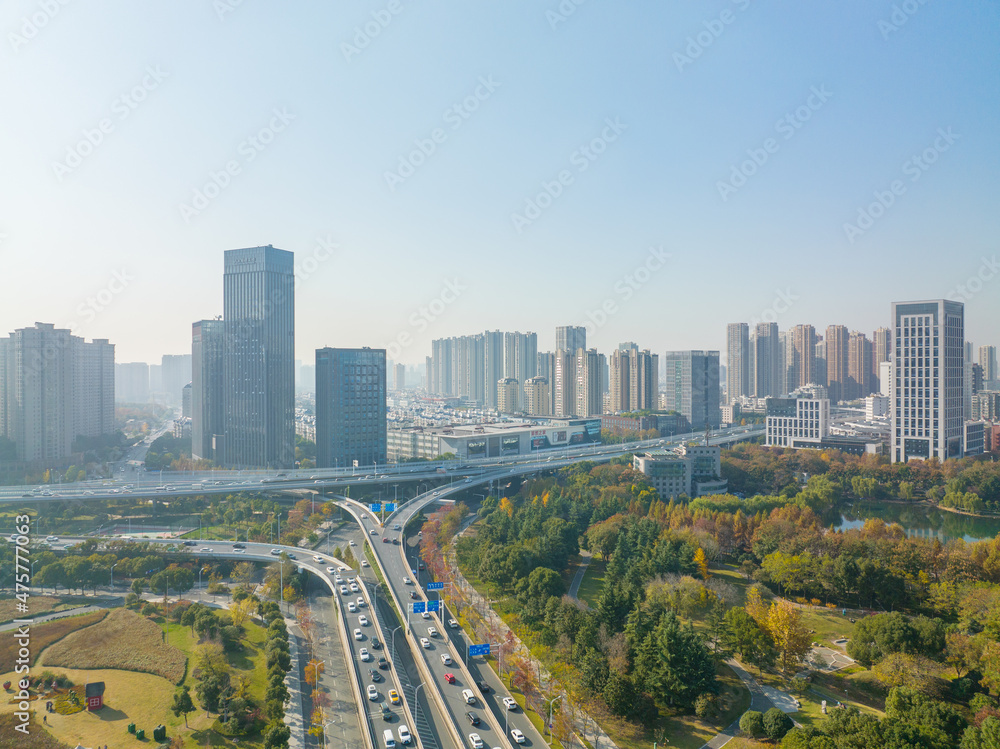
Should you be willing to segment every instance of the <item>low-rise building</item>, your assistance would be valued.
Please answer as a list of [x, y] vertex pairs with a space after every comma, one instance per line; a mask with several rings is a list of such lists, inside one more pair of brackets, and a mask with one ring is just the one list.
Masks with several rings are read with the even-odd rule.
[[830, 404], [829, 399], [801, 398], [769, 398], [767, 402], [766, 421], [766, 444], [770, 446], [793, 447], [808, 447], [817, 448], [829, 434]]
[[579, 418], [575, 419], [556, 419], [533, 423], [501, 422], [489, 424], [432, 427], [415, 427], [388, 430], [388, 457], [391, 462], [414, 458], [434, 459], [440, 455], [451, 453], [462, 460], [533, 453], [556, 447], [597, 443], [601, 441], [601, 418]]
[[633, 456], [633, 468], [646, 476], [649, 482], [663, 498], [674, 498], [684, 495], [692, 498], [704, 495], [726, 493], [729, 481], [721, 477], [721, 448], [717, 446], [700, 446], [682, 446], [673, 451], [651, 451]]

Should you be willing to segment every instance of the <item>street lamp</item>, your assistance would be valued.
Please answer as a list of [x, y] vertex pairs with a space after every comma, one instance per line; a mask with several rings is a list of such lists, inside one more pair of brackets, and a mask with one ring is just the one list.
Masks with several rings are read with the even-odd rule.
[[112, 594], [114, 590], [113, 583], [113, 571], [119, 562], [115, 562], [117, 563], [112, 564], [110, 571], [110, 586], [111, 592]]
[[327, 740], [326, 727], [332, 723], [336, 723], [336, 719], [330, 719], [322, 724], [323, 734], [323, 745], [324, 749], [326, 749], [327, 745]]
[[403, 625], [400, 625], [391, 631], [391, 641], [390, 650], [395, 660], [394, 638], [397, 631], [403, 628]]
[[558, 695], [551, 700], [548, 700], [549, 706], [549, 714], [548, 727], [549, 735], [551, 736], [552, 713], [553, 705], [555, 701], [563, 699], [563, 695]]
[[199, 589], [202, 589], [202, 573], [207, 569], [209, 568], [202, 566], [199, 570], [199, 583], [198, 585]]

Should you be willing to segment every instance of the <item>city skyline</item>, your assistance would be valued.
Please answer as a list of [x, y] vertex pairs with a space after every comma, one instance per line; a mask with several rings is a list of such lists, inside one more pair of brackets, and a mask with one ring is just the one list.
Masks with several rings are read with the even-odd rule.
[[468, 329], [540, 330], [539, 348], [553, 351], [552, 328], [590, 323], [588, 346], [607, 352], [624, 339], [654, 351], [725, 348], [725, 325], [735, 320], [836, 325], [867, 332], [888, 325], [892, 299], [952, 298], [965, 304], [968, 340], [996, 345], [1000, 304], [995, 240], [1000, 222], [991, 200], [1000, 190], [998, 6], [981, 0], [954, 7], [920, 3], [900, 24], [890, 3], [780, 8], [739, 0], [712, 7], [642, 3], [612, 6], [522, 2], [455, 8], [369, 2], [341, 9], [314, 3], [289, 9], [254, 4], [181, 2], [140, 8], [115, 0], [99, 7], [70, 5], [32, 34], [34, 2], [11, 3], [0, 12], [9, 67], [0, 91], [14, 106], [1, 128], [0, 241], [8, 283], [0, 300], [0, 322], [10, 331], [42, 321], [116, 343], [120, 361], [148, 361], [188, 351], [191, 321], [218, 316], [223, 249], [273, 244], [297, 255], [298, 358], [306, 361], [322, 346], [385, 348], [393, 361], [420, 364], [432, 340]]

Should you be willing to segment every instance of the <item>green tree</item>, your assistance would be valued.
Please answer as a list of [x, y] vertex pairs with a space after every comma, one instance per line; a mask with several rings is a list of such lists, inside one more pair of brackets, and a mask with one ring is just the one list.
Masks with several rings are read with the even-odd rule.
[[636, 694], [635, 685], [628, 676], [620, 672], [614, 672], [609, 678], [603, 692], [605, 702], [612, 713], [623, 717], [629, 715], [635, 706]]
[[763, 715], [759, 711], [747, 710], [741, 717], [739, 721], [739, 726], [741, 733], [750, 738], [755, 738], [764, 734], [764, 728]]
[[771, 740], [777, 741], [783, 738], [794, 725], [793, 721], [782, 711], [776, 707], [772, 707], [763, 714], [763, 726], [764, 734]]
[[190, 695], [190, 687], [185, 685], [182, 689], [174, 694], [171, 710], [175, 716], [179, 716], [183, 714], [186, 728], [188, 727], [187, 718], [187, 714], [195, 710], [195, 706]]
[[692, 709], [699, 694], [717, 692], [714, 663], [709, 652], [702, 639], [691, 626], [683, 626], [673, 612], [668, 612], [661, 617], [659, 623], [646, 638], [636, 655], [634, 672], [637, 683], [650, 693], [666, 699], [671, 706], [677, 704]]

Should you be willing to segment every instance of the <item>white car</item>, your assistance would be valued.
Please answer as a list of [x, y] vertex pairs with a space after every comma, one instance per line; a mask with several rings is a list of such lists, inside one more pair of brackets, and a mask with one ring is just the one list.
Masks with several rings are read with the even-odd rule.
[[460, 626], [457, 620], [453, 618], [452, 618], [448, 620], [448, 626], [451, 628], [456, 629]]
[[437, 637], [438, 633], [435, 627], [429, 627], [427, 631], [428, 635], [431, 637]]
[[469, 733], [469, 741], [472, 749], [483, 749], [484, 743], [478, 733]]
[[359, 617], [359, 624], [362, 626], [368, 626], [369, 622], [366, 616], [362, 615], [360, 616]]
[[359, 592], [359, 589], [356, 583], [351, 583], [349, 587], [351, 592], [355, 593]]
[[448, 665], [452, 665], [452, 660], [449, 654], [443, 652], [440, 657], [443, 664], [447, 666]]
[[400, 740], [400, 744], [409, 745], [411, 741], [411, 735], [409, 731], [407, 726], [401, 725], [398, 730]]
[[461, 694], [463, 698], [467, 704], [476, 704], [476, 699], [474, 693], [468, 689], [464, 689]]
[[525, 736], [520, 730], [516, 729], [511, 729], [510, 733], [513, 740], [518, 744], [523, 744], [525, 741]]
[[369, 533], [373, 536], [378, 535], [377, 531], [374, 529], [370, 529]]
[[356, 546], [356, 542], [352, 539], [349, 541], [349, 545], [353, 547]]
[[354, 636], [355, 640], [359, 640], [359, 641], [363, 639], [363, 635], [361, 629], [359, 628], [355, 628], [354, 631]]
[[340, 585], [340, 593], [345, 596], [348, 592], [347, 586], [345, 585]]
[[370, 683], [367, 687], [367, 695], [369, 700], [374, 701], [378, 699], [379, 695], [377, 690], [375, 686]]
[[428, 620], [432, 617], [431, 616], [429, 612], [425, 611], [420, 613], [423, 619]]
[[52, 535], [48, 536], [47, 536], [45, 540], [51, 543], [52, 542], [57, 542], [60, 540], [59, 537]]
[[517, 709], [518, 703], [513, 698], [509, 697], [505, 697], [503, 700], [503, 704], [508, 711], [513, 711]]
[[363, 597], [359, 596], [357, 599], [356, 603], [359, 608], [365, 607], [366, 605], [365, 600]]
[[426, 638], [420, 638], [420, 641], [421, 647], [426, 649], [430, 648], [430, 641]]
[[403, 579], [403, 584], [406, 585], [411, 585], [412, 583], [410, 579], [405, 577]]
[[270, 554], [275, 556], [279, 556], [281, 554], [281, 550], [276, 548], [270, 550]]
[[369, 651], [365, 648], [361, 648], [359, 652], [360, 659], [365, 662], [372, 660]]
[[369, 565], [367, 561], [365, 560], [361, 560], [361, 566], [364, 568], [369, 567]]
[[324, 561], [322, 556], [318, 555], [313, 555], [312, 559], [317, 562], [322, 562]]
[[357, 611], [357, 607], [355, 603], [353, 602], [348, 602], [348, 611], [351, 613], [356, 613]]
[[328, 566], [327, 568], [326, 566], [326, 571], [328, 574], [335, 575], [336, 573], [336, 568], [332, 566]]

